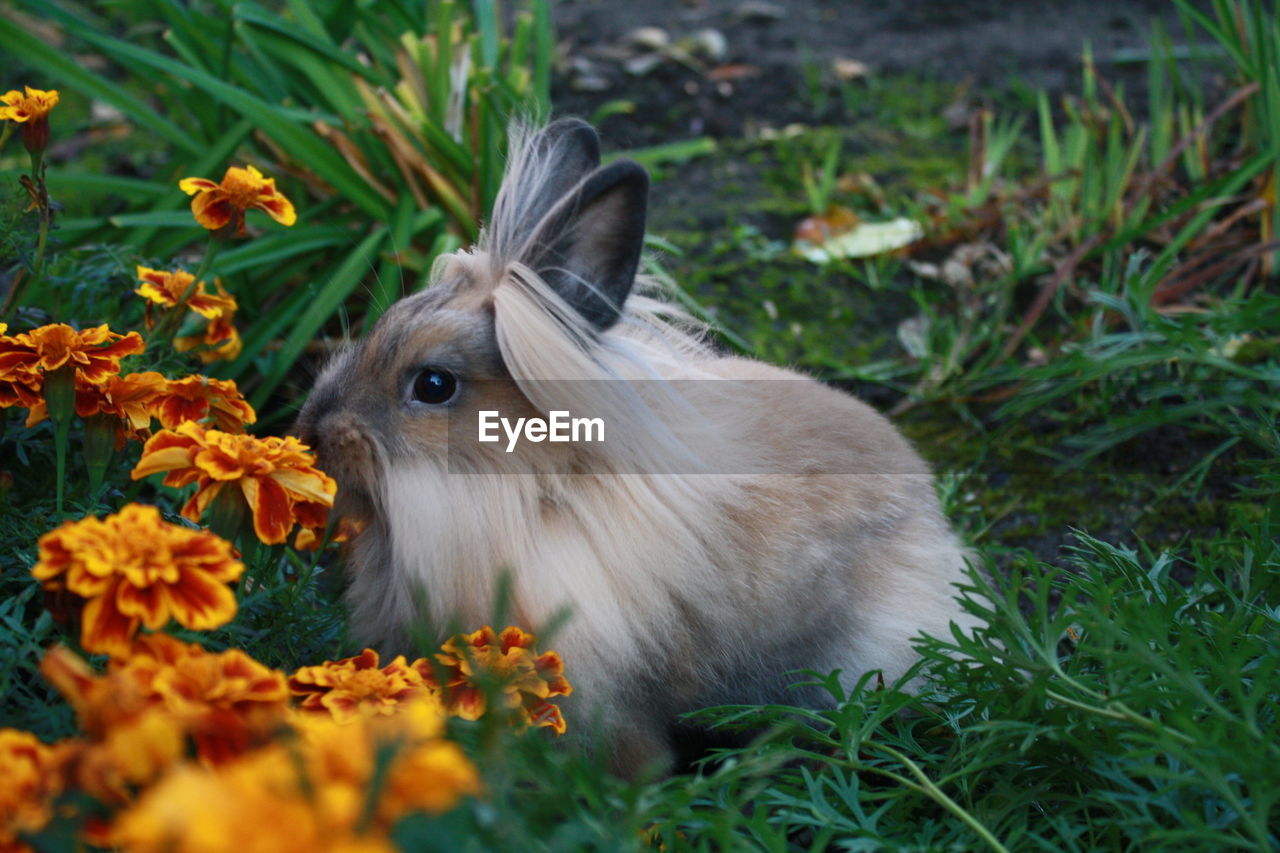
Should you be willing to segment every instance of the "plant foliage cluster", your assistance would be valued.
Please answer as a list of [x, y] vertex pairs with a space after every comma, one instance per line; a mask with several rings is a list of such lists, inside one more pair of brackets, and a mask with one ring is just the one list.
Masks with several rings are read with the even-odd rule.
[[[400, 849], [942, 850], [1269, 849], [1279, 848], [1280, 495], [1280, 304], [1273, 290], [1280, 258], [1280, 24], [1270, 0], [1181, 1], [1182, 39], [1157, 30], [1148, 57], [1145, 108], [1140, 114], [1086, 52], [1082, 88], [1056, 108], [1048, 96], [972, 112], [957, 158], [929, 161], [926, 179], [878, 183], [876, 163], [832, 129], [725, 148], [744, 157], [765, 150], [785, 199], [772, 210], [821, 217], [843, 206], [857, 219], [905, 215], [925, 224], [926, 239], [892, 255], [836, 262], [820, 272], [830, 305], [803, 284], [817, 276], [785, 246], [743, 225], [705, 257], [672, 234], [667, 263], [691, 308], [713, 310], [728, 345], [884, 394], [908, 426], [950, 437], [943, 500], [982, 554], [964, 600], [988, 622], [976, 635], [927, 638], [913, 691], [868, 677], [847, 694], [829, 673], [796, 674], [828, 686], [835, 708], [822, 712], [786, 707], [708, 709], [697, 722], [747, 732], [752, 741], [669, 778], [622, 782], [592, 757], [483, 719], [453, 733], [483, 779], [483, 792], [443, 814], [404, 817], [391, 832]], [[211, 378], [234, 380], [259, 412], [258, 432], [282, 432], [306, 387], [308, 369], [341, 337], [363, 331], [395, 297], [424, 285], [434, 258], [473, 239], [498, 187], [507, 119], [550, 114], [555, 47], [547, 3], [535, 0], [507, 17], [494, 2], [194, 2], [133, 1], [109, 6], [16, 0], [0, 9], [0, 43], [30, 84], [63, 91], [47, 166], [48, 234], [19, 183], [27, 157], [11, 140], [0, 153], [0, 276], [23, 297], [7, 309], [10, 334], [53, 322], [143, 329], [135, 268], [202, 264], [239, 302], [241, 354], [205, 368]], [[103, 473], [56, 461], [54, 425], [27, 426], [9, 409], [0, 450], [0, 723], [54, 740], [74, 730], [73, 714], [37, 671], [43, 652], [65, 636], [31, 574], [38, 538], [61, 522], [60, 491], [72, 516], [103, 515], [141, 498], [176, 520], [182, 500], [154, 483], [128, 478], [140, 451], [127, 444]], [[201, 637], [212, 650], [240, 649], [282, 670], [348, 654], [334, 554], [240, 541], [246, 565], [233, 622]], [[292, 229], [250, 219], [252, 239], [221, 246], [211, 259], [178, 178], [217, 174], [235, 161], [274, 175], [299, 212]], [[998, 531], [1017, 513], [990, 468], [1032, 472], [1038, 507], [1058, 490], [1059, 509], [1035, 521], [1074, 542], [1057, 556], [1002, 546]], [[1070, 470], [1122, 472], [1128, 499], [1161, 521], [1159, 546], [1098, 533], [1096, 490], [1066, 491]], [[871, 101], [885, 132], [931, 143], [936, 118], [894, 108], [892, 81], [842, 82], [845, 107]], [[146, 367], [171, 375], [190, 370], [194, 356], [149, 348]], [[858, 318], [869, 301], [901, 307], [892, 320]], [[71, 849], [75, 839], [41, 837], [41, 849]], [[84, 446], [87, 432], [73, 424], [68, 445]]]

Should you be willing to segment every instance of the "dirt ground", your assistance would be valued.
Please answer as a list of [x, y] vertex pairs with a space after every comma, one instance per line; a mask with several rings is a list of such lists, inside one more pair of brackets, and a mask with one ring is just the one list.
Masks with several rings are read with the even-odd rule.
[[[1121, 77], [1131, 70], [1126, 55], [1143, 49], [1154, 17], [1175, 26], [1177, 17], [1169, 0], [1063, 0], [1053, 3], [1022, 0], [643, 0], [562, 0], [555, 8], [556, 27], [571, 66], [560, 77], [554, 99], [559, 111], [589, 116], [602, 104], [618, 98], [635, 102], [635, 112], [601, 122], [606, 140], [621, 148], [648, 145], [702, 135], [733, 136], [754, 125], [779, 125], [815, 119], [800, 93], [809, 74], [826, 72], [836, 60], [861, 63], [869, 74], [908, 73], [983, 86], [1019, 85], [1062, 90], [1078, 77], [1082, 47], [1088, 42], [1100, 67]], [[674, 45], [686, 40], [692, 62], [664, 61], [645, 69], [646, 61], [635, 56], [657, 36], [640, 28], [659, 28]]]
[[[867, 288], [834, 272], [820, 272], [797, 260], [752, 258], [734, 233], [740, 225], [754, 230], [762, 241], [788, 241], [805, 204], [796, 186], [778, 189], [779, 162], [769, 147], [745, 141], [797, 124], [840, 129], [846, 155], [879, 160], [875, 180], [924, 188], [928, 179], [907, 170], [932, 156], [956, 158], [954, 136], [964, 136], [964, 110], [992, 100], [1032, 112], [1034, 91], [1078, 92], [1085, 44], [1104, 78], [1123, 87], [1130, 104], [1141, 104], [1146, 72], [1142, 62], [1156, 18], [1176, 36], [1182, 32], [1170, 0], [1063, 0], [1053, 3], [994, 0], [879, 0], [560, 0], [554, 13], [563, 61], [552, 92], [557, 114], [587, 117], [599, 126], [607, 151], [660, 146], [708, 136], [720, 142], [714, 154], [664, 165], [650, 199], [650, 232], [678, 243], [683, 252], [663, 259], [669, 271], [727, 326], [747, 322], [733, 305], [775, 300], [783, 317], [817, 330], [821, 347], [859, 364], [868, 357], [845, 343], [883, 338], [896, 348], [890, 331], [917, 310], [909, 300], [886, 291], [855, 301]], [[1041, 559], [1055, 559], [1071, 539], [1063, 523], [1046, 524], [1048, 516], [1120, 542], [1132, 542], [1134, 523], [1170, 475], [1163, 460], [1142, 458], [1108, 477], [1078, 474], [1054, 506], [1011, 498], [990, 532], [993, 540], [1027, 547]], [[937, 103], [939, 89], [954, 87], [961, 114], [949, 135], [933, 133], [911, 150], [894, 147], [905, 135], [877, 125], [902, 121], [903, 98], [945, 113], [950, 93]], [[868, 97], [860, 86], [893, 78], [907, 81], [868, 111], [839, 100], [837, 67], [851, 75], [856, 100]], [[1184, 521], [1202, 508], [1191, 506], [1145, 530], [1157, 540], [1175, 540], [1187, 525], [1216, 530], [1218, 518]], [[987, 462], [977, 479], [988, 500], [1009, 491], [1010, 472]], [[962, 465], [965, 453], [943, 454], [927, 429], [914, 437], [941, 470]], [[1200, 459], [1205, 449], [1177, 434], [1157, 444], [1177, 461]], [[858, 386], [850, 389], [883, 410], [897, 401], [890, 389]], [[803, 362], [808, 353], [800, 344], [792, 351], [763, 355], [781, 363]], [[1210, 480], [1210, 492], [1225, 498], [1234, 486]], [[1019, 489], [1035, 495], [1045, 491], [1025, 475]], [[724, 269], [707, 270], [731, 243]], [[1086, 518], [1081, 507], [1109, 507]]]

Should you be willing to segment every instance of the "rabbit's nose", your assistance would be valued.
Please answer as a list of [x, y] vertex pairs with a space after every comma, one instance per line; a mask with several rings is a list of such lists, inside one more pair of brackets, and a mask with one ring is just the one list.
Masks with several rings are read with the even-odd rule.
[[314, 393], [300, 411], [290, 431], [294, 435], [303, 443], [315, 449], [321, 438], [321, 424], [324, 418], [333, 408], [332, 401], [328, 400], [326, 395], [318, 395]]
[[310, 447], [314, 448], [319, 438], [313, 419], [300, 416], [295, 422], [288, 432], [296, 437], [304, 444]]

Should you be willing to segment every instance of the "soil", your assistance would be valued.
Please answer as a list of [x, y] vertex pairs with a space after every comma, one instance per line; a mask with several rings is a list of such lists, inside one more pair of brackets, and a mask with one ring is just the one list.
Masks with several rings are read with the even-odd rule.
[[[839, 361], [870, 361], [876, 338], [895, 348], [892, 329], [918, 309], [886, 290], [875, 293], [834, 271], [818, 273], [805, 263], [775, 255], [755, 259], [746, 243], [788, 241], [805, 204], [795, 186], [779, 191], [777, 154], [758, 140], [794, 125], [837, 129], [848, 157], [879, 157], [883, 168], [867, 168], [888, 188], [896, 180], [923, 190], [919, 168], [927, 158], [963, 157], [965, 118], [976, 104], [1033, 108], [1032, 94], [1042, 88], [1055, 95], [1078, 91], [1086, 43], [1102, 76], [1125, 89], [1129, 103], [1141, 104], [1145, 69], [1139, 60], [1148, 48], [1153, 21], [1180, 33], [1175, 7], [1166, 0], [1063, 0], [1053, 3], [994, 0], [803, 0], [561, 0], [554, 10], [562, 60], [552, 97], [558, 115], [580, 115], [598, 125], [607, 150], [629, 150], [709, 137], [717, 143], [711, 156], [675, 160], [658, 170], [650, 203], [650, 230], [682, 250], [663, 262], [706, 308], [733, 326], [735, 305], [777, 302], [782, 324], [759, 340], [791, 338], [786, 327], [805, 323]], [[1067, 524], [1117, 543], [1178, 544], [1192, 529], [1209, 536], [1220, 532], [1237, 483], [1217, 465], [1202, 491], [1183, 500], [1162, 492], [1207, 452], [1204, 441], [1180, 434], [1147, 437], [1155, 455], [1126, 448], [1067, 480], [1052, 472], [1014, 471], [977, 448], [981, 442], [936, 410], [899, 421], [940, 471], [966, 472], [964, 486], [981, 505], [975, 517], [993, 519], [983, 544], [1026, 549], [1039, 559], [1060, 562], [1073, 539]], [[950, 137], [928, 136], [913, 148], [895, 126], [907, 106], [926, 104], [951, 124]], [[849, 388], [880, 409], [890, 409], [898, 396], [886, 386]], [[805, 365], [804, 343], [760, 352], [767, 360]], [[874, 106], [860, 87], [891, 80], [900, 81], [887, 100], [882, 90]]]
[[[562, 0], [555, 8], [557, 30], [570, 63], [588, 63], [591, 72], [563, 74], [553, 100], [560, 112], [589, 116], [607, 101], [622, 98], [635, 102], [635, 112], [602, 121], [604, 138], [618, 147], [637, 147], [702, 135], [735, 136], [754, 125], [780, 125], [815, 119], [800, 93], [808, 73], [825, 73], [836, 59], [861, 62], [870, 74], [911, 74], [982, 86], [1016, 85], [1061, 91], [1078, 78], [1083, 46], [1088, 42], [1100, 67], [1122, 75], [1134, 70], [1127, 58], [1146, 47], [1153, 18], [1173, 28], [1177, 17], [1168, 0], [1064, 0], [1054, 3], [1007, 0], [767, 0]], [[629, 74], [615, 55], [641, 27], [659, 27], [676, 43], [710, 28], [724, 37], [721, 57], [694, 56], [704, 69], [744, 66], [718, 82], [677, 62], [663, 62], [644, 74]], [[601, 91], [583, 91], [584, 86], [599, 86]]]

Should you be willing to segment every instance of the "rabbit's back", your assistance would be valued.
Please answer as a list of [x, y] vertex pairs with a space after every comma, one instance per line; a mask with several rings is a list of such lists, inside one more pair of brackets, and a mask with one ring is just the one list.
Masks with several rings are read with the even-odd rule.
[[[349, 550], [351, 633], [355, 641], [403, 653], [425, 627], [441, 634], [489, 622], [505, 588], [510, 619], [535, 628], [570, 617], [553, 640], [576, 687], [569, 719], [610, 747], [616, 767], [630, 771], [669, 748], [667, 729], [680, 713], [713, 703], [786, 701], [819, 704], [824, 696], [787, 692], [796, 670], [841, 671], [849, 682], [876, 668], [895, 678], [915, 659], [910, 641], [921, 631], [946, 635], [950, 620], [964, 622], [952, 587], [963, 575], [964, 553], [942, 516], [927, 465], [887, 420], [850, 395], [781, 368], [718, 354], [639, 278], [648, 179], [640, 165], [622, 159], [602, 166], [595, 132], [581, 122], [561, 121], [517, 140], [492, 216], [476, 246], [438, 262], [430, 289], [392, 305], [366, 337], [324, 371], [297, 424], [339, 483], [338, 509], [367, 524]], [[512, 408], [531, 417], [567, 408], [584, 417], [602, 414], [612, 441], [597, 445], [532, 444], [526, 468], [491, 445], [458, 446], [457, 414]]]

